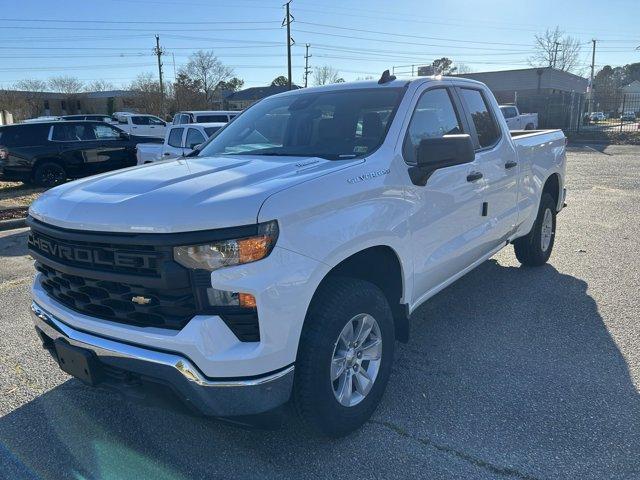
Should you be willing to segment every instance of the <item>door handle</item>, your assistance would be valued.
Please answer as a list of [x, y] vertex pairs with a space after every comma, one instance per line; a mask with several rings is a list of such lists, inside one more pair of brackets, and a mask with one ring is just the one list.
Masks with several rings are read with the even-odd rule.
[[164, 151], [163, 156], [169, 156], [172, 154], [169, 152], [165, 152]]
[[517, 162], [513, 161], [509, 161], [505, 163], [505, 169], [509, 169], [513, 168], [517, 166]]
[[469, 173], [466, 178], [468, 182], [473, 182], [482, 178], [483, 176], [484, 175], [480, 172], [475, 171], [470, 173]]

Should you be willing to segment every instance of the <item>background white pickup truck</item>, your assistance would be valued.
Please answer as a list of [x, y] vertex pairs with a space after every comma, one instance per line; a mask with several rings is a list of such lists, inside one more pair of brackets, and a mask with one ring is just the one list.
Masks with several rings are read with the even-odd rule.
[[[290, 401], [308, 428], [325, 435], [341, 436], [363, 425], [380, 402], [393, 367], [395, 340], [408, 341], [412, 313], [425, 301], [508, 245], [513, 245], [519, 262], [530, 267], [544, 264], [553, 252], [557, 214], [565, 200], [565, 138], [561, 130], [510, 132], [491, 92], [481, 83], [457, 77], [397, 80], [386, 71], [379, 81], [345, 83], [286, 92], [257, 102], [207, 142], [197, 156], [156, 163], [79, 180], [47, 191], [31, 205], [29, 247], [38, 272], [33, 285], [33, 317], [41, 339], [65, 371], [91, 384], [109, 383], [130, 393], [136, 386], [156, 382], [205, 415], [238, 416], [265, 412]], [[425, 376], [425, 389], [438, 387]], [[474, 321], [472, 304], [466, 323]]]
[[200, 124], [191, 124], [175, 125], [168, 127], [163, 144], [153, 143], [141, 143], [136, 146], [136, 156], [138, 165], [185, 156], [193, 152], [194, 147], [203, 143], [213, 134], [226, 125], [226, 123], [202, 123]]
[[155, 116], [144, 114], [135, 114], [121, 114], [115, 117], [117, 121], [118, 128], [130, 134], [139, 136], [164, 137], [166, 130], [167, 123]]
[[534, 130], [538, 128], [538, 113], [520, 113], [517, 107], [513, 105], [503, 105], [499, 107], [506, 121], [509, 130]]

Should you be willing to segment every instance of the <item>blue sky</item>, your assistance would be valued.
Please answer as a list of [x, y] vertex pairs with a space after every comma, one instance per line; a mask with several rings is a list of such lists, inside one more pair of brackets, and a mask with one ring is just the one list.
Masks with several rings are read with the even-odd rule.
[[[640, 27], [640, 0], [490, 1], [348, 0], [292, 0], [291, 9], [295, 19], [291, 29], [296, 44], [293, 48], [293, 81], [301, 84], [303, 75], [305, 43], [310, 43], [310, 66], [332, 65], [347, 80], [374, 75], [394, 66], [401, 73], [409, 73], [412, 65], [429, 63], [435, 58], [446, 56], [476, 71], [527, 68], [527, 58], [531, 56], [534, 34], [557, 26], [583, 42], [580, 64], [586, 76], [591, 57], [591, 38], [597, 38], [596, 66], [640, 62]], [[75, 76], [86, 82], [103, 78], [118, 87], [126, 86], [141, 72], [157, 73], [153, 49], [157, 32], [167, 54], [164, 58], [165, 76], [170, 81], [174, 76], [174, 59], [177, 70], [186, 62], [190, 52], [200, 49], [211, 50], [250, 86], [268, 84], [274, 77], [286, 73], [285, 29], [280, 27], [284, 14], [281, 0], [122, 0], [80, 1], [23, 0], [10, 3], [13, 8], [3, 8], [0, 32], [0, 87], [6, 87], [22, 78], [46, 78], [59, 75]]]

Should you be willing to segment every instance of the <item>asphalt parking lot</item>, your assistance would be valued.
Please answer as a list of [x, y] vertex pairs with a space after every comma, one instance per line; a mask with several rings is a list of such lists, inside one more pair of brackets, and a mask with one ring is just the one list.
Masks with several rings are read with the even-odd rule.
[[382, 405], [363, 429], [342, 440], [320, 440], [306, 437], [295, 421], [288, 421], [279, 431], [249, 430], [179, 412], [124, 402], [117, 396], [96, 391], [61, 373], [39, 344], [27, 313], [32, 267], [26, 252], [24, 231], [0, 233], [0, 479], [68, 479], [320, 478], [539, 479], [640, 479], [640, 261], [640, 146], [572, 147], [568, 165], [569, 207], [559, 216], [556, 245], [549, 265], [535, 269], [520, 268], [510, 247], [426, 303], [414, 316], [410, 344], [399, 344], [394, 372]]

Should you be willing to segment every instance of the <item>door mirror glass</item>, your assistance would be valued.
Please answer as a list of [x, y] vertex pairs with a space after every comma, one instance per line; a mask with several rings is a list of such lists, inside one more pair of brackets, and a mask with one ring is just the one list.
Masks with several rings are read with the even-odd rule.
[[429, 177], [437, 170], [443, 168], [472, 162], [475, 157], [474, 145], [469, 134], [458, 134], [456, 135], [446, 135], [441, 137], [427, 138], [421, 140], [418, 148], [417, 157], [417, 165], [409, 169], [410, 176], [414, 184], [419, 185], [425, 185]]

